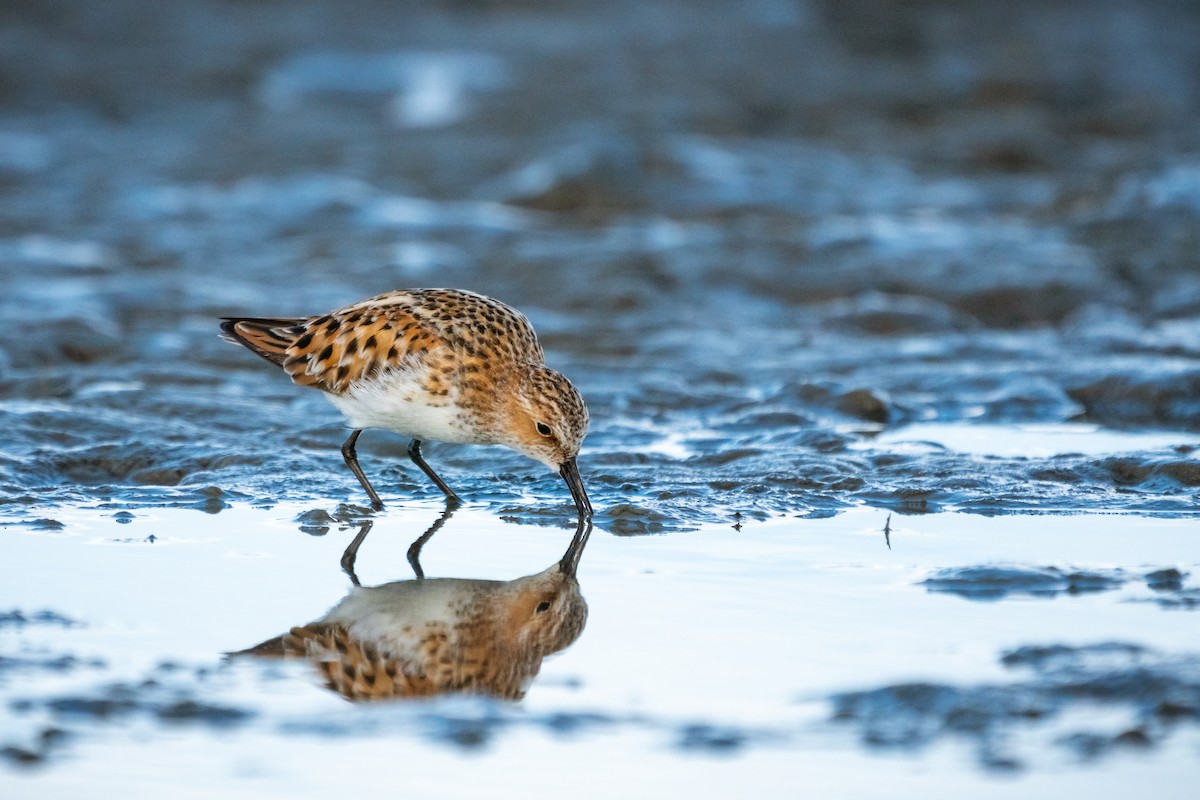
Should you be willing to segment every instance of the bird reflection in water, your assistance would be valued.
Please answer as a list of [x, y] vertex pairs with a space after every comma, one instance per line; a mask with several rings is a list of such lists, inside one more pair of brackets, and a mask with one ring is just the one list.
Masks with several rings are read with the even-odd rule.
[[564, 650], [582, 634], [588, 610], [576, 577], [579, 561], [591, 532], [591, 522], [582, 519], [563, 558], [542, 572], [508, 581], [444, 578], [426, 579], [419, 563], [420, 548], [452, 515], [451, 507], [409, 549], [409, 560], [418, 578], [362, 588], [353, 569], [357, 552], [371, 526], [367, 522], [343, 555], [342, 564], [356, 587], [321, 619], [231, 655], [273, 658], [306, 657], [318, 666], [330, 688], [352, 701], [458, 693], [486, 695], [511, 700], [521, 700], [546, 656]]

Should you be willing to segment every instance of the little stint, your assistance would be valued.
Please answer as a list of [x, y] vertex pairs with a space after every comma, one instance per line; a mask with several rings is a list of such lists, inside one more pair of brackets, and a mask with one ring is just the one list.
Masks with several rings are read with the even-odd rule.
[[447, 578], [403, 580], [372, 587], [357, 587], [320, 619], [230, 655], [270, 658], [307, 658], [318, 667], [328, 687], [349, 700], [374, 700], [456, 693], [481, 694], [511, 700], [521, 700], [546, 656], [565, 649], [581, 635], [589, 612], [576, 576], [580, 558], [591, 531], [591, 523], [581, 520], [564, 558], [544, 571], [510, 581]]
[[590, 517], [593, 511], [575, 461], [588, 427], [588, 413], [581, 395], [563, 375], [545, 366], [543, 351], [528, 320], [520, 312], [492, 298], [456, 289], [412, 289], [383, 294], [320, 316], [301, 318], [223, 318], [221, 326], [225, 340], [242, 345], [285, 370], [296, 384], [320, 389], [345, 415], [353, 431], [342, 447], [343, 457], [378, 511], [383, 504], [358, 463], [355, 445], [364, 428], [383, 428], [411, 438], [407, 454], [455, 506], [461, 500], [423, 458], [422, 441], [504, 445], [551, 467], [565, 479], [581, 518]]

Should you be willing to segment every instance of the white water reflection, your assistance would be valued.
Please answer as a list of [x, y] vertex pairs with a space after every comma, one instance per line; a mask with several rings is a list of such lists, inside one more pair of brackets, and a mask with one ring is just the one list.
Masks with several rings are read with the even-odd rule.
[[854, 446], [858, 449], [886, 449], [890, 452], [923, 451], [931, 447], [984, 456], [1042, 458], [1065, 454], [1100, 455], [1141, 451], [1160, 451], [1200, 445], [1200, 435], [1182, 431], [1120, 431], [1083, 423], [1025, 424], [1000, 425], [983, 424], [923, 423], [886, 431], [878, 436]]
[[298, 108], [324, 95], [363, 96], [390, 96], [390, 116], [398, 126], [409, 128], [439, 128], [459, 122], [469, 114], [469, 98], [474, 93], [493, 91], [508, 85], [511, 80], [509, 68], [498, 56], [479, 52], [424, 52], [366, 53], [326, 51], [299, 54], [271, 70], [262, 82], [258, 92], [260, 101], [268, 107], [279, 110]]
[[[0, 583], [0, 609], [50, 610], [83, 625], [0, 625], [0, 649], [16, 658], [74, 657], [91, 666], [56, 672], [20, 666], [0, 688], [5, 745], [32, 741], [44, 725], [67, 726], [73, 740], [41, 770], [40, 787], [65, 787], [88, 775], [116, 788], [150, 778], [183, 740], [212, 759], [202, 785], [238, 791], [256, 783], [247, 774], [273, 775], [297, 753], [328, 745], [346, 769], [371, 774], [374, 748], [382, 742], [407, 761], [477, 764], [469, 741], [487, 742], [489, 771], [525, 762], [520, 746], [535, 743], [544, 769], [560, 779], [586, 771], [602, 751], [632, 775], [713, 763], [702, 757], [737, 754], [743, 783], [764, 790], [788, 779], [787, 764], [808, 763], [819, 785], [843, 772], [937, 770], [950, 785], [988, 786], [968, 748], [950, 740], [896, 760], [861, 748], [828, 722], [830, 695], [919, 680], [967, 686], [1014, 680], [998, 657], [1017, 646], [1127, 641], [1165, 654], [1180, 653], [1184, 611], [1164, 610], [1140, 574], [1168, 566], [1195, 575], [1200, 559], [1190, 543], [1194, 521], [1116, 516], [982, 516], [949, 514], [891, 518], [891, 550], [882, 535], [886, 512], [863, 509], [820, 521], [787, 519], [666, 536], [618, 537], [596, 532], [580, 567], [580, 583], [591, 610], [588, 635], [547, 664], [520, 706], [437, 701], [373, 711], [338, 701], [305, 669], [242, 663], [223, 666], [219, 654], [323, 614], [350, 586], [338, 562], [356, 527], [311, 537], [297, 530], [297, 508], [233, 508], [215, 516], [172, 510], [141, 511], [116, 518], [85, 509], [57, 515], [64, 528], [51, 534], [13, 525], [0, 540], [0, 559], [23, 566]], [[511, 579], [559, 558], [572, 530], [504, 524], [468, 506], [426, 544], [421, 557], [427, 575]], [[988, 604], [928, 591], [921, 582], [942, 569], [984, 564], [1122, 571], [1132, 578], [1101, 592], [1040, 598], [1018, 593]], [[1012, 751], [1026, 760], [1030, 797], [1048, 797], [1062, 769], [1086, 781], [1103, 771], [1118, 785], [1169, 786], [1147, 776], [1151, 760], [1169, 777], [1190, 757], [1178, 750], [1196, 731], [1188, 725], [1141, 761], [1111, 760], [1103, 770], [1075, 768], [1053, 740], [1091, 707], [1082, 706], [1047, 724], [1019, 729]], [[364, 585], [410, 576], [406, 549], [439, 512], [430, 505], [394, 510], [379, 518], [356, 563]], [[127, 722], [62, 718], [38, 705], [62, 697], [103, 695], [118, 683], [146, 696]], [[248, 714], [233, 736], [243, 746], [230, 749], [216, 722], [166, 723], [182, 698], [219, 714]], [[454, 768], [444, 777], [450, 794], [479, 780], [477, 773]], [[112, 759], [128, 763], [139, 763], [116, 776], [103, 766]], [[0, 769], [0, 788], [26, 778]]]

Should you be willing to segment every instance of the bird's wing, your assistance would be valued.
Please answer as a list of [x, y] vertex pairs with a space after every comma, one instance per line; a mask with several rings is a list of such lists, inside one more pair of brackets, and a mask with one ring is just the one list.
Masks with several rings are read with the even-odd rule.
[[344, 394], [355, 381], [367, 379], [388, 368], [413, 367], [427, 360], [431, 353], [446, 346], [432, 325], [419, 319], [399, 296], [395, 302], [386, 303], [377, 298], [321, 316], [297, 319], [228, 318], [221, 324], [226, 338], [243, 345], [284, 369], [297, 384], [318, 388], [334, 394]]
[[385, 655], [370, 642], [353, 637], [344, 626], [338, 623], [316, 623], [292, 629], [282, 638], [286, 654], [307, 657], [317, 665], [330, 688], [350, 700], [370, 700], [400, 697], [426, 696], [437, 693], [437, 687], [422, 671], [407, 665], [399, 659]]

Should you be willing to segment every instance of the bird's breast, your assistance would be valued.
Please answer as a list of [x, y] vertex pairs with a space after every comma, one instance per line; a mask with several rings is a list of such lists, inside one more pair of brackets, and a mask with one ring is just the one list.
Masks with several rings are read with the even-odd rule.
[[345, 393], [325, 395], [347, 418], [352, 428], [375, 428], [389, 430], [412, 438], [457, 443], [486, 443], [490, 441], [483, 423], [477, 414], [459, 405], [457, 388], [448, 383], [432, 380], [429, 369], [395, 369], [380, 374], [372, 379], [355, 383]]

